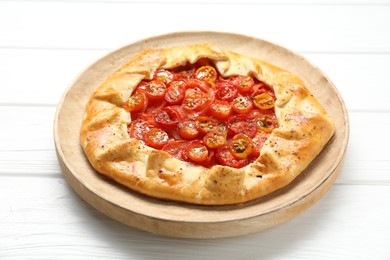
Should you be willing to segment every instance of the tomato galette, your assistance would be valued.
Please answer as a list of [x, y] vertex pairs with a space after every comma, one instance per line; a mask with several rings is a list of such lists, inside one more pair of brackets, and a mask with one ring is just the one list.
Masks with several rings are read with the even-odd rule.
[[334, 133], [333, 122], [322, 107], [296, 75], [260, 60], [222, 49], [209, 44], [144, 50], [108, 77], [95, 91], [87, 104], [80, 135], [81, 144], [92, 166], [99, 172], [133, 190], [156, 198], [197, 204], [216, 205], [241, 203], [261, 197], [285, 186], [297, 177], [321, 151]]

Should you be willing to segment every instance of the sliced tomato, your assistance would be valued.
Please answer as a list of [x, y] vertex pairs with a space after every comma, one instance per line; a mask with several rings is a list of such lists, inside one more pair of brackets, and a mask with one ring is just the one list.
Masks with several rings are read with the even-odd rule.
[[275, 104], [274, 105], [274, 100], [272, 96], [270, 94], [266, 93], [263, 93], [258, 95], [254, 97], [253, 98], [253, 102], [255, 106], [259, 108], [264, 110], [267, 109], [273, 108]]
[[228, 135], [228, 129], [226, 125], [224, 124], [226, 123], [222, 123], [218, 125], [216, 132], [223, 134], [226, 136]]
[[152, 128], [147, 132], [146, 133], [144, 139], [145, 139], [145, 143], [149, 146], [159, 149], [163, 147], [163, 146], [167, 144], [169, 137], [167, 133], [161, 129], [159, 128]]
[[169, 106], [165, 106], [163, 109], [167, 111], [170, 115], [178, 119], [179, 121], [184, 119], [185, 117], [186, 116], [182, 114], [184, 113], [180, 105], [173, 105]]
[[247, 117], [251, 120], [253, 120], [262, 116], [267, 115], [274, 115], [274, 111], [273, 109], [263, 110], [255, 108], [254, 107], [247, 115]]
[[163, 128], [167, 130], [171, 130], [175, 128], [177, 126], [178, 122], [177, 116], [176, 116], [175, 112], [167, 107], [165, 107], [156, 113], [155, 118], [156, 123], [157, 123]]
[[169, 85], [165, 94], [165, 100], [170, 104], [179, 104], [183, 101], [185, 93], [185, 87], [186, 83], [184, 81], [180, 80], [178, 81], [172, 81]]
[[206, 160], [202, 162], [198, 162], [198, 164], [203, 166], [209, 168], [216, 164], [217, 162], [215, 154], [215, 151], [213, 149], [209, 149], [208, 152], [208, 156]]
[[258, 130], [261, 131], [269, 133], [270, 132], [277, 127], [278, 127], [278, 123], [273, 109], [262, 110], [260, 109], [253, 109], [248, 115], [249, 120], [253, 122], [257, 127]]
[[199, 116], [197, 119], [197, 127], [200, 133], [205, 134], [212, 132], [214, 132], [218, 130], [219, 124], [218, 120], [215, 119], [210, 117], [204, 116]]
[[149, 98], [149, 103], [147, 108], [145, 112], [145, 113], [150, 115], [154, 115], [163, 108], [166, 104], [166, 102], [164, 101], [160, 102], [152, 101]]
[[212, 66], [208, 66], [208, 65], [206, 66], [202, 66], [197, 69], [195, 73], [196, 78], [199, 79], [208, 81], [213, 82], [217, 79], [218, 74], [216, 70]]
[[130, 97], [124, 106], [123, 106], [126, 111], [131, 112], [142, 112], [146, 110], [148, 103], [148, 99], [144, 93], [140, 91], [139, 91], [134, 94], [135, 95], [130, 96]]
[[182, 80], [186, 82], [187, 81], [193, 77], [195, 73], [195, 69], [193, 68], [187, 68], [189, 69], [176, 71], [174, 73], [173, 80]]
[[230, 151], [233, 155], [234, 156], [241, 159], [246, 158], [252, 153], [253, 149], [253, 144], [252, 140], [249, 136], [239, 133], [241, 134], [236, 134], [229, 142], [229, 147]]
[[231, 114], [232, 110], [232, 107], [229, 102], [220, 100], [215, 100], [210, 106], [210, 112], [213, 117], [220, 119], [224, 119], [228, 118]]
[[268, 115], [265, 115], [258, 117], [255, 121], [258, 129], [260, 130], [268, 133], [275, 129], [278, 125], [277, 121], [275, 116]]
[[144, 88], [146, 93], [149, 98], [155, 100], [159, 100], [164, 99], [167, 88], [165, 84], [164, 83], [160, 81], [153, 80], [149, 82], [144, 86]]
[[214, 103], [215, 99], [214, 90], [212, 89], [209, 90], [207, 97], [208, 95], [208, 100], [204, 107], [200, 110], [195, 113], [199, 116], [210, 116], [210, 106]]
[[231, 133], [235, 135], [241, 133], [242, 133], [250, 137], [254, 137], [257, 131], [257, 127], [256, 124], [245, 115], [240, 114], [236, 114], [228, 119], [228, 129]]
[[205, 108], [206, 106], [210, 101], [208, 94], [200, 90], [194, 89], [187, 89], [186, 92], [184, 99], [182, 103], [183, 108], [187, 110], [198, 111], [199, 111]]
[[223, 81], [225, 82], [220, 82], [216, 84], [216, 90], [215, 94], [218, 99], [226, 101], [231, 101], [236, 97], [238, 93], [237, 89], [232, 82]]
[[145, 113], [141, 113], [138, 118], [140, 120], [147, 124], [147, 125], [151, 127], [155, 127], [156, 125], [154, 118], [154, 115], [152, 114]]
[[174, 141], [168, 142], [164, 147], [163, 145], [162, 150], [168, 153], [174, 157], [181, 160], [187, 160], [187, 156], [185, 151], [185, 147], [187, 146], [189, 142], [184, 140], [176, 140], [178, 141]]
[[206, 93], [209, 93], [212, 88], [212, 84], [207, 81], [198, 79], [189, 79], [186, 84], [186, 88], [193, 88], [198, 89]]
[[153, 78], [154, 79], [158, 81], [162, 82], [167, 85], [168, 84], [172, 81], [173, 77], [173, 73], [167, 70], [163, 69], [159, 69], [155, 71]]
[[185, 121], [179, 122], [178, 127], [178, 132], [181, 138], [188, 140], [190, 140], [194, 139], [198, 136], [199, 132], [197, 128], [197, 125], [195, 121], [191, 120], [187, 120]]
[[154, 117], [150, 115], [140, 114], [137, 119], [133, 121], [129, 124], [128, 129], [130, 137], [137, 139], [143, 142], [144, 140], [145, 133], [149, 131], [151, 128], [155, 127]]
[[246, 165], [247, 164], [247, 160], [246, 158], [242, 159], [235, 157], [231, 152], [228, 144], [226, 144], [222, 146], [218, 148], [217, 147], [216, 157], [219, 162], [223, 165], [235, 168], [240, 168]]
[[209, 153], [207, 147], [198, 140], [195, 140], [191, 142], [190, 143], [186, 148], [186, 154], [188, 157], [190, 159], [195, 162], [203, 162], [207, 160], [208, 158]]
[[142, 141], [144, 141], [144, 136], [145, 132], [149, 131], [151, 129], [147, 125], [140, 120], [134, 120], [136, 121], [132, 121], [128, 128], [129, 134], [130, 137]]
[[212, 132], [208, 133], [204, 136], [203, 141], [206, 146], [210, 148], [217, 148], [225, 144], [226, 143], [226, 139], [227, 137], [225, 133], [223, 133], [216, 131], [217, 132]]
[[235, 112], [241, 114], [245, 114], [252, 110], [253, 106], [253, 104], [251, 100], [251, 98], [244, 96], [238, 96], [240, 97], [236, 97], [233, 101], [233, 103], [232, 107]]
[[252, 91], [249, 93], [251, 93], [251, 97], [255, 97], [256, 96], [264, 93], [268, 93], [270, 95], [275, 99], [273, 100], [277, 99], [275, 97], [274, 91], [269, 87], [265, 84], [261, 82], [260, 83], [253, 85]]
[[239, 92], [247, 92], [251, 90], [254, 84], [254, 80], [252, 77], [248, 76], [238, 76], [234, 78], [233, 77], [233, 82], [236, 86]]
[[258, 157], [260, 154], [262, 148], [265, 142], [271, 134], [263, 132], [259, 132], [252, 138], [253, 144], [253, 150], [251, 156], [256, 157]]

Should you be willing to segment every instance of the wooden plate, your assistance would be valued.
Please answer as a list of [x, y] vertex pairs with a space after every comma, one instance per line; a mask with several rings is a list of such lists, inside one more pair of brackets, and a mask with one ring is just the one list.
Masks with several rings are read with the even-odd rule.
[[[54, 132], [57, 155], [65, 177], [74, 190], [87, 202], [103, 213], [127, 225], [151, 232], [167, 236], [193, 238], [212, 238], [242, 235], [259, 231], [287, 221], [309, 207], [321, 198], [333, 183], [340, 170], [348, 142], [349, 132], [348, 115], [342, 99], [336, 88], [322, 72], [302, 57], [282, 47], [260, 39], [235, 34], [211, 32], [181, 32], [150, 38], [131, 44], [109, 54], [96, 62], [82, 72], [65, 93], [58, 107], [55, 119]], [[111, 73], [144, 48], [162, 48], [175, 45], [186, 45], [208, 41], [223, 48], [247, 55], [256, 57], [293, 72], [299, 75], [335, 121], [336, 133], [323, 151], [301, 175], [288, 186], [267, 196], [245, 204], [225, 206], [199, 206], [158, 200], [135, 193], [105, 178], [93, 170], [86, 158], [79, 143], [79, 131], [86, 103], [95, 88]]]

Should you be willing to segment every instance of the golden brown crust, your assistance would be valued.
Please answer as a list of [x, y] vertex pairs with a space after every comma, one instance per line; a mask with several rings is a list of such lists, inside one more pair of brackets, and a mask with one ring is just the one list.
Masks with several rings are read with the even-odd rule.
[[[209, 44], [199, 44], [191, 46], [175, 47], [158, 50], [144, 50], [110, 76], [93, 94], [88, 102], [80, 134], [81, 144], [91, 164], [97, 171], [138, 192], [163, 199], [199, 204], [216, 205], [242, 203], [268, 194], [287, 185], [301, 173], [320, 152], [333, 134], [334, 126], [330, 117], [297, 76], [260, 60], [224, 50]], [[128, 136], [127, 127], [131, 120], [129, 114], [122, 107], [138, 83], [143, 79], [151, 79], [155, 70], [159, 68], [167, 69], [195, 62], [202, 58], [209, 58], [222, 76], [243, 75], [250, 75], [266, 83], [273, 88], [276, 96], [275, 111], [280, 126], [274, 130], [262, 148], [259, 158], [254, 162], [240, 169], [217, 165], [209, 169], [201, 166], [178, 160], [165, 152], [148, 147]]]

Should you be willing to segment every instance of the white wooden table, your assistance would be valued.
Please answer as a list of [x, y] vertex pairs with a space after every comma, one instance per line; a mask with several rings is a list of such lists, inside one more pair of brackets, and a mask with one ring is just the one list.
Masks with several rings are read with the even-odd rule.
[[[146, 1], [136, 0], [24, 1], [0, 1], [0, 259], [260, 259], [390, 259], [390, 82], [390, 0], [324, 0], [310, 1], [232, 0], [196, 1], [162, 0]], [[190, 30], [226, 31], [257, 37], [279, 44], [303, 55], [328, 75], [338, 88], [348, 108], [351, 129], [349, 146], [343, 168], [335, 183], [324, 197], [312, 207], [292, 220], [270, 229], [246, 236], [209, 240], [180, 239], [163, 237], [125, 226], [105, 216], [80, 199], [65, 181], [56, 158], [53, 137], [53, 121], [57, 103], [69, 84], [88, 65], [109, 52], [135, 41], [158, 34]]]

